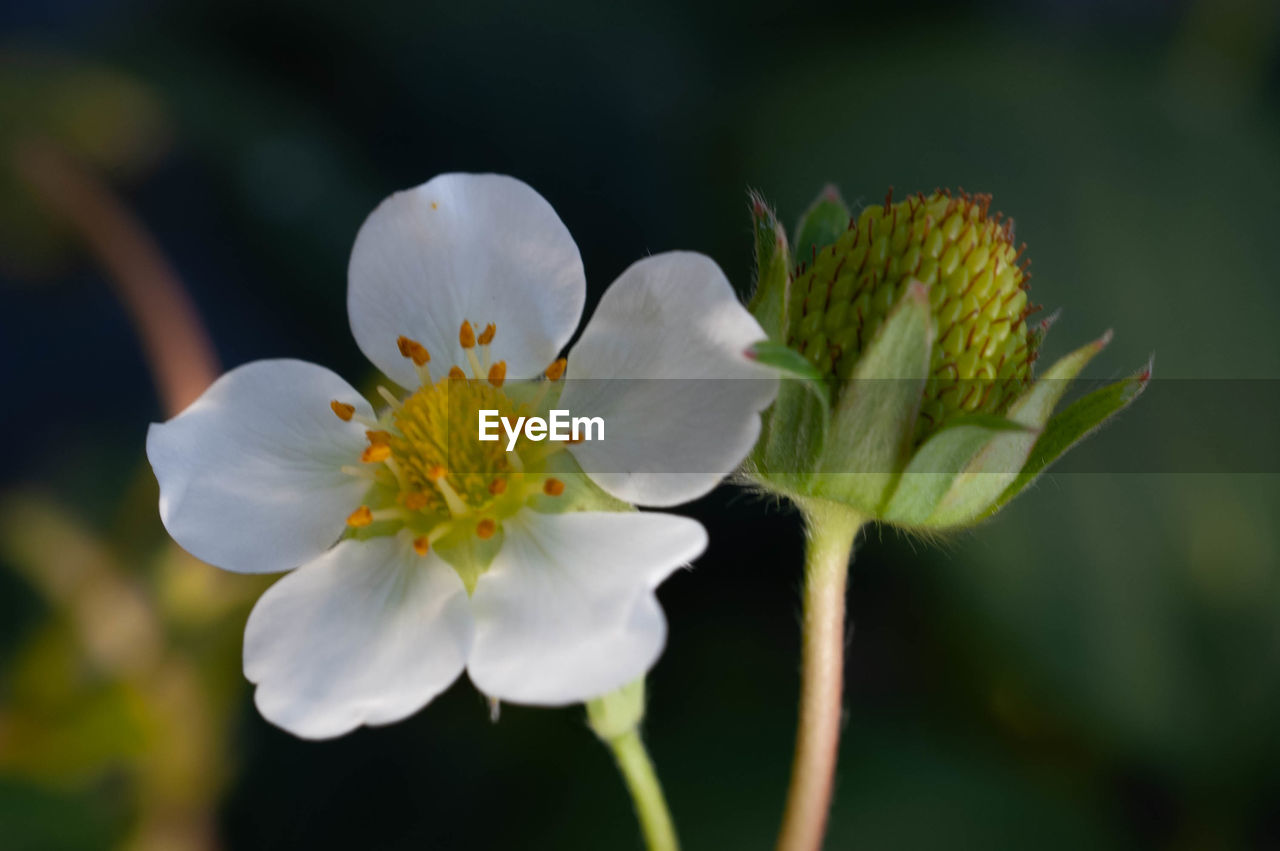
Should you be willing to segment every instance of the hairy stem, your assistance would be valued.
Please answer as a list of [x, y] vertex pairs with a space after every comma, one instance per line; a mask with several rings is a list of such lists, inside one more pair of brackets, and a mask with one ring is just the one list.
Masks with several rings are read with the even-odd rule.
[[845, 507], [824, 502], [808, 501], [800, 504], [805, 518], [807, 537], [803, 599], [802, 676], [795, 754], [785, 813], [777, 845], [778, 851], [816, 851], [822, 847], [832, 795], [842, 716], [842, 701], [846, 580], [855, 537], [864, 519]]

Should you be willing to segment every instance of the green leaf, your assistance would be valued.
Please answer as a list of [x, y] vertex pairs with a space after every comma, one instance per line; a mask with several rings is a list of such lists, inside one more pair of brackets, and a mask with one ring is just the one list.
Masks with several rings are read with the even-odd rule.
[[1109, 343], [1112, 334], [1109, 330], [1100, 338], [1061, 358], [1020, 397], [1011, 405], [1006, 415], [1011, 421], [1027, 426], [1032, 432], [1002, 434], [994, 438], [956, 479], [927, 522], [928, 526], [943, 527], [970, 523], [984, 516], [1000, 495], [1017, 477], [1025, 465], [1039, 434], [1044, 428], [1054, 408], [1074, 379], [1098, 352]]
[[772, 209], [758, 193], [752, 192], [750, 196], [756, 261], [756, 287], [747, 307], [771, 339], [784, 340], [786, 331], [791, 262], [785, 231]]
[[896, 476], [905, 466], [930, 362], [930, 355], [935, 335], [927, 288], [914, 281], [887, 317], [877, 335], [862, 352], [849, 379], [841, 389], [826, 442], [819, 457], [811, 487], [814, 494], [841, 502], [870, 515], [881, 507]]
[[1133, 402], [1147, 388], [1153, 366], [1149, 363], [1146, 368], [1132, 376], [1097, 390], [1079, 399], [1051, 419], [1033, 449], [1023, 469], [985, 514], [993, 514], [1024, 490], [1048, 467], [1077, 443], [1097, 430], [1106, 421]]
[[950, 420], [918, 448], [901, 476], [883, 513], [883, 520], [905, 526], [919, 525], [925, 523], [958, 474], [967, 467], [977, 453], [998, 436], [1010, 432], [1028, 432], [1027, 426], [997, 416], [987, 415], [968, 415]]
[[797, 226], [794, 243], [794, 257], [796, 261], [810, 261], [816, 252], [833, 243], [849, 228], [851, 214], [834, 185], [827, 184], [801, 218]]

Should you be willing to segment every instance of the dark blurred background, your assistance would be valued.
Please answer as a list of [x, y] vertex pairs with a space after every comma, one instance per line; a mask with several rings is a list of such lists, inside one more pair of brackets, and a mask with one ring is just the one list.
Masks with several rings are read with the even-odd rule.
[[[1280, 7], [1269, 0], [880, 3], [461, 3], [7, 0], [0, 7], [0, 437], [10, 453], [0, 469], [0, 846], [9, 849], [638, 849], [639, 835], [608, 754], [586, 728], [581, 710], [504, 709], [497, 725], [466, 679], [409, 721], [320, 744], [297, 741], [257, 716], [238, 668], [243, 621], [264, 580], [223, 574], [180, 553], [160, 528], [143, 433], [210, 374], [201, 323], [223, 368], [264, 356], [310, 358], [356, 380], [368, 376], [345, 319], [345, 266], [356, 228], [381, 197], [449, 170], [498, 171], [524, 178], [552, 202], [580, 244], [594, 300], [619, 271], [647, 252], [687, 247], [712, 255], [745, 294], [753, 275], [745, 189], [757, 187], [792, 221], [828, 180], [853, 204], [942, 185], [991, 192], [1031, 247], [1034, 300], [1065, 309], [1046, 346], [1054, 357], [1113, 327], [1117, 338], [1090, 370], [1097, 379], [1129, 374], [1155, 352], [1157, 380], [1144, 399], [1091, 442], [1088, 471], [1054, 474], [984, 527], [934, 543], [870, 529], [852, 571], [848, 713], [829, 848], [1278, 848], [1280, 831], [1280, 466], [1250, 466], [1250, 452], [1272, 453], [1280, 366], [1275, 252], [1280, 233]], [[671, 642], [651, 678], [647, 739], [688, 849], [769, 849], [788, 780], [797, 680], [801, 532], [794, 513], [726, 488], [686, 509], [712, 530], [709, 553], [662, 588]], [[1194, 402], [1159, 405], [1166, 378], [1232, 388], [1241, 421]], [[1193, 456], [1231, 442], [1236, 460], [1222, 468]]]

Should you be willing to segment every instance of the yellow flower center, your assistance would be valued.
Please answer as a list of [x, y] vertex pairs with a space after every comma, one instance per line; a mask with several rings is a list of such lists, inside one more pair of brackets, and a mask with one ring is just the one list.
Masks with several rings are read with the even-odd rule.
[[[494, 482], [503, 481], [513, 471], [505, 440], [482, 442], [477, 439], [478, 413], [482, 410], [496, 410], [513, 423], [522, 409], [499, 389], [484, 381], [444, 378], [413, 393], [393, 415], [396, 432], [389, 437], [390, 458], [398, 470], [402, 499], [414, 498], [423, 510], [441, 512], [449, 510], [450, 491], [467, 510], [481, 510], [494, 500]], [[514, 452], [525, 450], [523, 434]]]
[[467, 538], [487, 542], [501, 530], [501, 523], [534, 498], [563, 494], [565, 483], [547, 474], [547, 460], [562, 447], [531, 444], [521, 433], [510, 448], [505, 433], [496, 441], [479, 441], [478, 427], [480, 411], [496, 411], [498, 420], [512, 424], [537, 409], [550, 386], [564, 374], [563, 358], [548, 366], [542, 382], [518, 394], [505, 387], [506, 362], [490, 360], [489, 348], [497, 332], [491, 323], [477, 336], [471, 322], [463, 322], [458, 334], [471, 374], [455, 364], [445, 377], [433, 382], [429, 369], [430, 355], [420, 343], [402, 336], [397, 342], [401, 354], [414, 362], [422, 384], [403, 400], [382, 386], [377, 391], [390, 405], [376, 421], [357, 418], [354, 406], [335, 399], [330, 405], [335, 415], [347, 422], [354, 418], [367, 425], [368, 445], [344, 472], [371, 480], [367, 501], [347, 518], [347, 525], [361, 534], [397, 534], [406, 529], [418, 554], [424, 555], [440, 540], [464, 545]]

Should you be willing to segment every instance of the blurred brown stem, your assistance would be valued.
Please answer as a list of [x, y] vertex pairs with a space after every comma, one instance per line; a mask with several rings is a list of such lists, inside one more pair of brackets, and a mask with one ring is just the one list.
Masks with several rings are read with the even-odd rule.
[[166, 415], [175, 415], [202, 393], [220, 371], [210, 339], [189, 296], [153, 237], [104, 181], [79, 162], [51, 145], [30, 141], [14, 149], [14, 164], [17, 172], [48, 211], [75, 231], [104, 270], [138, 334]]
[[864, 519], [842, 506], [809, 500], [802, 505], [807, 532], [803, 608], [801, 691], [795, 752], [785, 814], [777, 845], [778, 851], [818, 851], [823, 845], [834, 784], [843, 709], [842, 700], [845, 634], [845, 599], [848, 570], [855, 538]]

